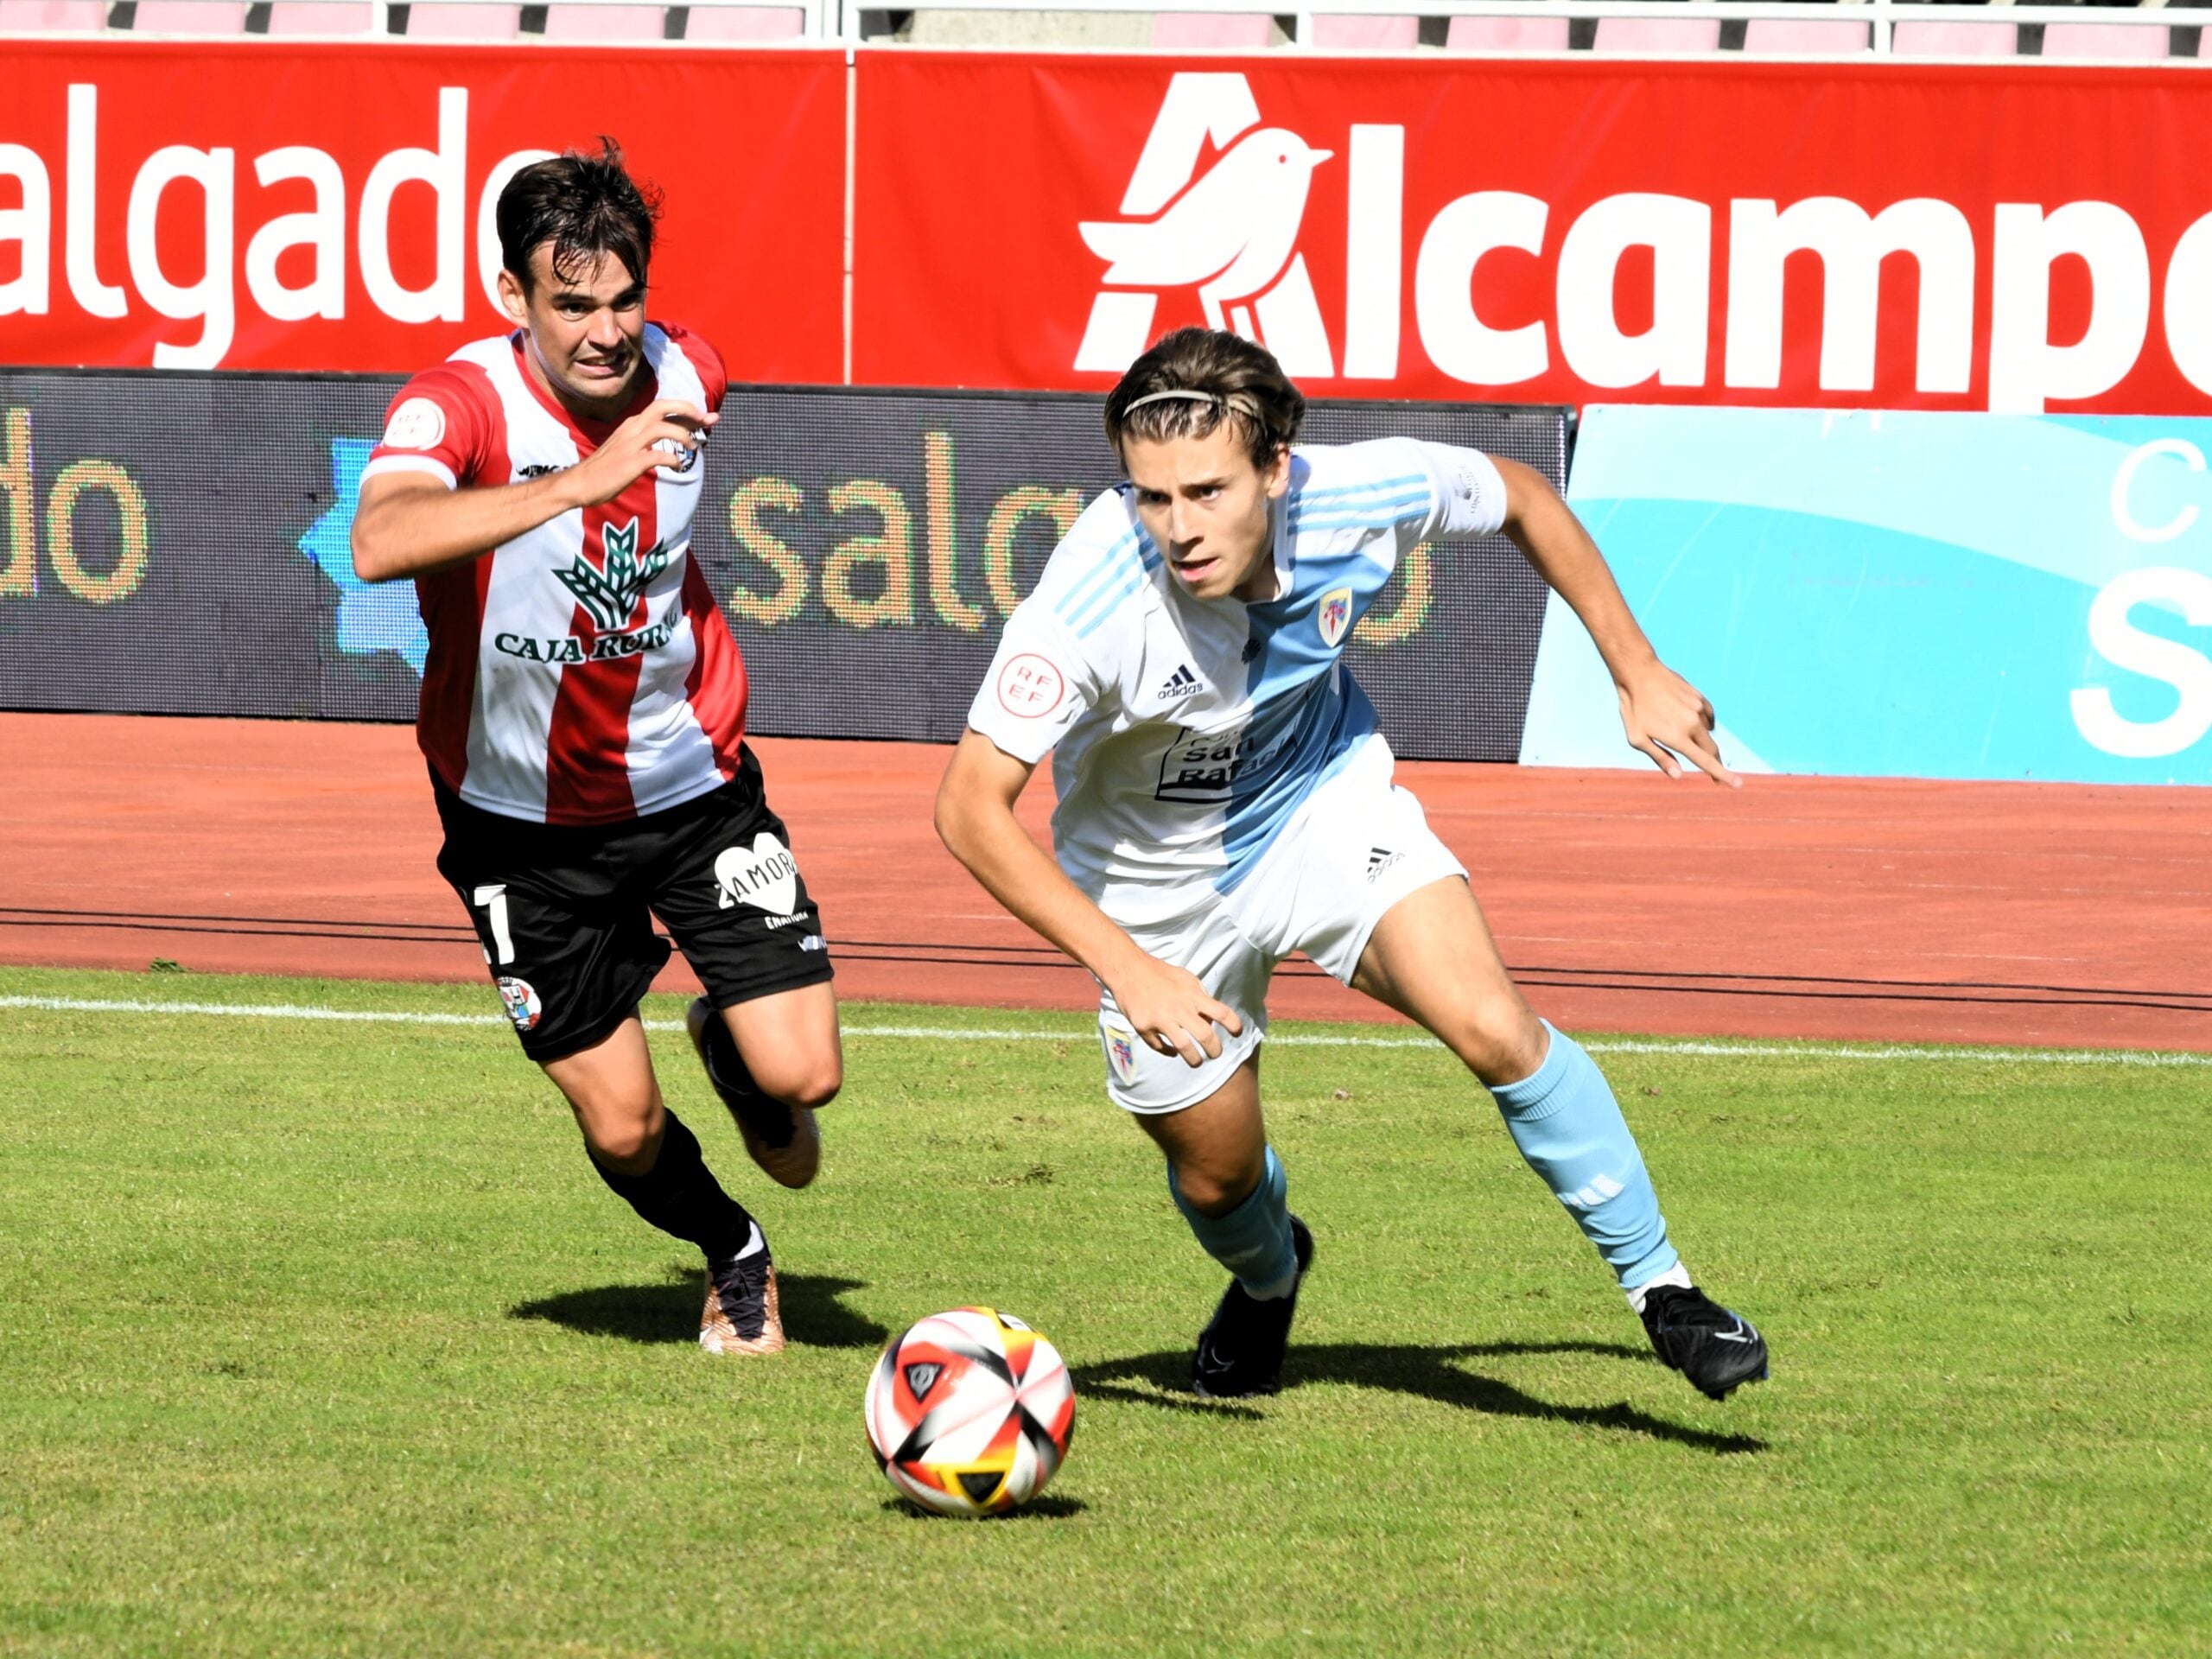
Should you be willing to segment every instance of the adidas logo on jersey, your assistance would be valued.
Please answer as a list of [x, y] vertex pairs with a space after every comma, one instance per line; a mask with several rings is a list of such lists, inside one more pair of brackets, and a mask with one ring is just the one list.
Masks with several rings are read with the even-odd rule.
[[1371, 884], [1378, 876], [1401, 861], [1403, 855], [1402, 852], [1376, 847], [1371, 848], [1366, 868], [1366, 880]]
[[1179, 666], [1170, 677], [1154, 694], [1160, 701], [1173, 701], [1199, 693], [1205, 688], [1187, 663]]

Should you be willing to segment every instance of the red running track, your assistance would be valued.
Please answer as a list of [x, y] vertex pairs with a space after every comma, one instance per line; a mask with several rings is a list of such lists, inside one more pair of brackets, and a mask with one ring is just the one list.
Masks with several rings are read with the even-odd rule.
[[[2212, 790], [1752, 778], [1740, 793], [1640, 773], [1404, 763], [1399, 773], [1470, 869], [1505, 955], [1540, 1010], [1567, 1028], [1688, 1034], [2212, 1050]], [[459, 902], [434, 873], [437, 824], [411, 733], [402, 727], [0, 713], [0, 962], [141, 969], [162, 957], [191, 970], [467, 981], [484, 973]], [[760, 740], [755, 745], [838, 954], [841, 993], [857, 998], [1088, 1009], [1090, 982], [1004, 916], [936, 842], [929, 802], [946, 751], [924, 745]], [[1272, 1005], [1279, 1016], [1394, 1019], [1294, 962], [1280, 975]], [[1025, 817], [1042, 835], [1050, 781], [1040, 775]], [[672, 965], [665, 988], [691, 983]]]

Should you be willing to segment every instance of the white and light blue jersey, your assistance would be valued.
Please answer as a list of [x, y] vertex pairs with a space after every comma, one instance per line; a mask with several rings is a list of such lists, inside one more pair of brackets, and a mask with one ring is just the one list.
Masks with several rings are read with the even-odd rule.
[[1277, 596], [1263, 602], [1194, 599], [1174, 577], [1138, 521], [1133, 493], [1124, 487], [1094, 500], [1052, 555], [1036, 588], [1010, 617], [968, 722], [1009, 755], [1033, 764], [1054, 751], [1056, 854], [1064, 870], [1111, 917], [1134, 925], [1179, 916], [1235, 885], [1290, 823], [1315, 786], [1381, 738], [1373, 707], [1342, 664], [1343, 649], [1408, 550], [1427, 539], [1495, 534], [1505, 519], [1505, 485], [1486, 455], [1406, 438], [1294, 449], [1289, 490], [1273, 509]]

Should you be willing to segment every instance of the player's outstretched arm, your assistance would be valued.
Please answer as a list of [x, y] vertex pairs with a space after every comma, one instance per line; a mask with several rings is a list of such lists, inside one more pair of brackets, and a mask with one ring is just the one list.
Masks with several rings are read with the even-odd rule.
[[1725, 765], [1713, 736], [1714, 709], [1696, 688], [1662, 663], [1632, 614], [1592, 538], [1548, 479], [1524, 465], [1495, 455], [1492, 460], [1507, 485], [1507, 510], [1503, 529], [1542, 578], [1569, 603], [1590, 632], [1615, 681], [1628, 741], [1672, 778], [1685, 776], [1681, 761], [1688, 761], [1720, 784], [1740, 788], [1740, 779]]
[[971, 728], [957, 746], [938, 794], [934, 823], [945, 846], [1010, 912], [1092, 972], [1106, 986], [1139, 1038], [1160, 1052], [1177, 1052], [1193, 1068], [1222, 1052], [1218, 1027], [1240, 1035], [1239, 1015], [1209, 995], [1196, 976], [1148, 955], [1075, 886], [1019, 823], [1013, 810], [1034, 767], [1007, 753]]
[[622, 423], [597, 449], [573, 467], [510, 486], [452, 489], [435, 475], [414, 471], [377, 474], [365, 480], [350, 538], [356, 575], [365, 582], [376, 582], [427, 574], [475, 558], [567, 512], [612, 500], [648, 471], [680, 468], [720, 416], [678, 398], [658, 400]]

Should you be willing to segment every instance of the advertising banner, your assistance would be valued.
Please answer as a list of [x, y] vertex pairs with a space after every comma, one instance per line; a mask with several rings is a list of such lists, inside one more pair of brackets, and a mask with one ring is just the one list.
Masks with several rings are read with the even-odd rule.
[[758, 378], [831, 382], [842, 378], [845, 68], [842, 53], [291, 45], [256, 42], [12, 41], [0, 55], [0, 364], [412, 372], [506, 324], [493, 299], [499, 255], [492, 209], [512, 170], [539, 156], [614, 134], [638, 174], [660, 186], [667, 201], [652, 278], [654, 314], [689, 323], [716, 345], [736, 372]]
[[[410, 582], [371, 587], [354, 576], [348, 543], [360, 477], [399, 378], [0, 372], [0, 708], [410, 720], [427, 645]], [[1085, 503], [1117, 480], [1094, 396], [910, 394], [734, 386], [706, 466], [691, 550], [727, 613], [751, 671], [750, 730], [765, 734], [949, 741], [958, 734], [1004, 620]], [[1387, 734], [1407, 756], [1510, 761], [1518, 753], [1546, 591], [1509, 542], [1491, 538], [1416, 550], [1356, 633], [1347, 660], [1379, 705]], [[1564, 479], [1564, 410], [1363, 404], [1315, 406], [1308, 435], [1329, 442], [1399, 433], [1480, 447]]]
[[1200, 321], [1262, 338], [1308, 391], [1324, 395], [1985, 410], [2212, 413], [2212, 173], [2182, 162], [2212, 127], [2212, 79], [2192, 67], [1347, 60], [1292, 54], [1184, 64], [1170, 59], [900, 52], [863, 54], [858, 73], [854, 345], [855, 378], [884, 384], [1020, 387], [1102, 386], [1160, 330]]
[[[1866, 776], [2212, 785], [2212, 420], [1602, 407], [1586, 411], [1569, 498], [1603, 548], [1634, 611], [1662, 657], [1713, 700], [1724, 756], [1738, 769]], [[1611, 685], [1586, 632], [1556, 599], [1549, 602], [1521, 760], [1566, 766], [1647, 766], [1624, 746]]]

